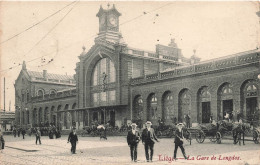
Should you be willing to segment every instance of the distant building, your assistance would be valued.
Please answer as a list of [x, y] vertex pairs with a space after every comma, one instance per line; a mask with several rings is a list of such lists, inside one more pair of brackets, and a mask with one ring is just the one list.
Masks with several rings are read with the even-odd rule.
[[221, 120], [226, 113], [233, 114], [235, 120], [237, 113], [243, 114], [245, 120], [252, 120], [255, 113], [259, 111], [260, 103], [260, 83], [257, 77], [259, 73], [260, 50], [253, 50], [202, 62], [195, 52], [190, 58], [185, 58], [173, 38], [168, 46], [157, 44], [154, 52], [146, 51], [129, 47], [124, 41], [119, 30], [119, 18], [120, 14], [114, 6], [106, 10], [101, 7], [96, 16], [99, 18], [99, 33], [95, 40], [95, 44], [85, 53], [85, 47], [79, 57], [80, 61], [76, 65], [74, 78], [67, 76], [47, 74], [47, 70], [42, 73], [27, 71], [25, 64], [15, 84], [16, 92], [16, 122], [21, 126], [31, 125], [36, 126], [47, 124], [51, 122], [63, 129], [69, 129], [74, 121], [77, 128], [81, 129], [84, 126], [90, 126], [92, 122], [96, 121], [102, 124], [109, 122], [113, 126], [121, 126], [129, 120], [133, 120], [141, 124], [148, 120], [152, 121], [155, 126], [160, 116], [167, 124], [171, 124], [175, 117], [180, 123], [185, 121], [185, 115], [190, 115], [192, 123], [209, 123], [211, 114], [215, 120]]
[[2, 131], [11, 131], [13, 128], [15, 120], [15, 112], [11, 111], [7, 111], [1, 110], [0, 113], [0, 127]]

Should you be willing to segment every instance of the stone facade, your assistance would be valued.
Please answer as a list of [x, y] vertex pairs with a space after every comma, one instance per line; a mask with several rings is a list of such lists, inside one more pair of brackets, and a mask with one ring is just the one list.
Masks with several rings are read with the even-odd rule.
[[[90, 126], [92, 122], [96, 120], [100, 123], [105, 123], [110, 122], [111, 125], [120, 127], [130, 120], [138, 122], [141, 126], [146, 120], [150, 120], [156, 125], [159, 117], [165, 120], [167, 124], [171, 124], [174, 117], [179, 122], [185, 122], [184, 115], [190, 115], [192, 123], [208, 123], [211, 115], [216, 120], [221, 120], [226, 113], [233, 114], [235, 120], [238, 113], [244, 114], [246, 120], [251, 120], [253, 114], [259, 111], [260, 103], [260, 83], [257, 77], [260, 73], [259, 68], [260, 50], [254, 50], [236, 54], [217, 59], [201, 62], [199, 57], [194, 53], [190, 59], [184, 57], [173, 38], [168, 46], [160, 45], [156, 45], [155, 52], [142, 50], [129, 47], [124, 41], [119, 29], [119, 18], [121, 14], [113, 7], [106, 10], [101, 7], [97, 15], [100, 22], [99, 33], [95, 40], [95, 44], [86, 52], [83, 46], [83, 51], [79, 56], [80, 61], [76, 65], [75, 84], [73, 79], [62, 84], [59, 79], [57, 83], [45, 81], [36, 82], [24, 78], [24, 82], [18, 77], [15, 87], [18, 92], [24, 89], [29, 90], [29, 95], [33, 96], [28, 103], [22, 103], [20, 107], [27, 107], [29, 110], [29, 123], [38, 123], [55, 120], [55, 124], [64, 129], [69, 129], [74, 121], [80, 130], [83, 126]], [[38, 89], [49, 92], [43, 99], [35, 94]], [[24, 110], [17, 110], [18, 113], [17, 118], [18, 123], [24, 123], [21, 115]], [[20, 75], [26, 76], [26, 68], [23, 68]], [[44, 118], [44, 112], [48, 112], [49, 116]], [[17, 92], [17, 102], [19, 102], [19, 93]], [[51, 93], [51, 89], [55, 89], [53, 95]]]

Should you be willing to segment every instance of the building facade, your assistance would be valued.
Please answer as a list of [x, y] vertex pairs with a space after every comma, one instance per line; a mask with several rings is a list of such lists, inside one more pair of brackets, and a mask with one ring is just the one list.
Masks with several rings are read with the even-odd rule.
[[[260, 105], [260, 82], [257, 78], [260, 72], [259, 70], [260, 50], [254, 50], [231, 55], [221, 58], [200, 62], [200, 58], [196, 56], [195, 52], [190, 58], [185, 58], [173, 38], [168, 45], [156, 45], [155, 51], [146, 51], [129, 47], [124, 41], [122, 35], [119, 31], [119, 20], [120, 14], [114, 6], [108, 9], [100, 8], [97, 14], [99, 21], [99, 33], [95, 40], [95, 44], [86, 52], [83, 46], [83, 51], [79, 56], [80, 61], [76, 65], [76, 73], [74, 77], [68, 78], [70, 83], [61, 83], [61, 79], [56, 82], [50, 82], [50, 78], [46, 77], [44, 81], [34, 81], [30, 72], [25, 84], [21, 82], [19, 76], [15, 86], [18, 103], [23, 91], [29, 90], [29, 96], [33, 96], [28, 100], [27, 104], [23, 102], [17, 109], [16, 121], [22, 125], [30, 123], [38, 125], [47, 121], [52, 122], [64, 129], [69, 129], [74, 121], [79, 129], [85, 126], [89, 126], [94, 121], [98, 121], [100, 124], [109, 122], [114, 126], [121, 126], [129, 120], [136, 121], [142, 124], [147, 120], [151, 121], [156, 125], [159, 117], [165, 120], [167, 124], [171, 124], [174, 118], [183, 123], [184, 115], [191, 115], [191, 123], [208, 123], [211, 116], [218, 120], [222, 119], [225, 113], [233, 113], [234, 118], [238, 113], [242, 113], [246, 119], [251, 120], [253, 114], [258, 113]], [[20, 74], [26, 76], [26, 68], [23, 68]], [[38, 93], [41, 87], [44, 94]], [[55, 92], [51, 93], [54, 88]], [[41, 75], [44, 75], [45, 70]]]

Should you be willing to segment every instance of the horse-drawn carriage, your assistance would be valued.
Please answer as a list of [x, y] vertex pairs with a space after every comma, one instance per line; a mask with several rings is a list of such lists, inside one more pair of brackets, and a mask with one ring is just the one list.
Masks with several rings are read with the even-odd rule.
[[[219, 145], [224, 137], [225, 136], [232, 136], [232, 140], [234, 140], [234, 144], [236, 144], [239, 142], [240, 145], [242, 139], [244, 145], [245, 137], [244, 139], [245, 135], [246, 134], [250, 136], [253, 136], [253, 140], [255, 143], [259, 143], [259, 136], [260, 128], [256, 129], [258, 128], [253, 129], [253, 134], [249, 123], [245, 123], [231, 122], [224, 120], [222, 120], [214, 125], [210, 123], [205, 124], [201, 124], [199, 130], [198, 128], [195, 135], [197, 143], [203, 143], [206, 137], [208, 137], [211, 142], [217, 142]], [[253, 141], [251, 140], [246, 140], [249, 141]]]

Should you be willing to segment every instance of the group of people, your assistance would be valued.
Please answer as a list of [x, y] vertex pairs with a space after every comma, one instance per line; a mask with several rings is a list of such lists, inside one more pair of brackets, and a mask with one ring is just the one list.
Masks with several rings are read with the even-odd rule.
[[[137, 127], [136, 123], [132, 123], [131, 125], [132, 129], [128, 131], [127, 140], [128, 145], [130, 148], [131, 161], [137, 162], [137, 150], [139, 142], [142, 141], [143, 146], [144, 145], [146, 160], [148, 162], [152, 162], [153, 159], [154, 147], [155, 142], [159, 142], [155, 134], [155, 132], [153, 128], [151, 128], [152, 124], [150, 121], [145, 122], [146, 128], [142, 131], [142, 135], [137, 129]], [[184, 139], [183, 135], [183, 131], [182, 129], [183, 125], [184, 124], [180, 123], [176, 125], [178, 126], [178, 128], [175, 133], [175, 140], [174, 159], [176, 159], [176, 156], [178, 147], [180, 147], [182, 152], [185, 159], [187, 159], [187, 158], [184, 147], [183, 146], [183, 139]]]
[[26, 132], [26, 130], [22, 128], [15, 129], [14, 127], [13, 132], [14, 137], [18, 136], [19, 138], [21, 133], [22, 135], [24, 140]]

